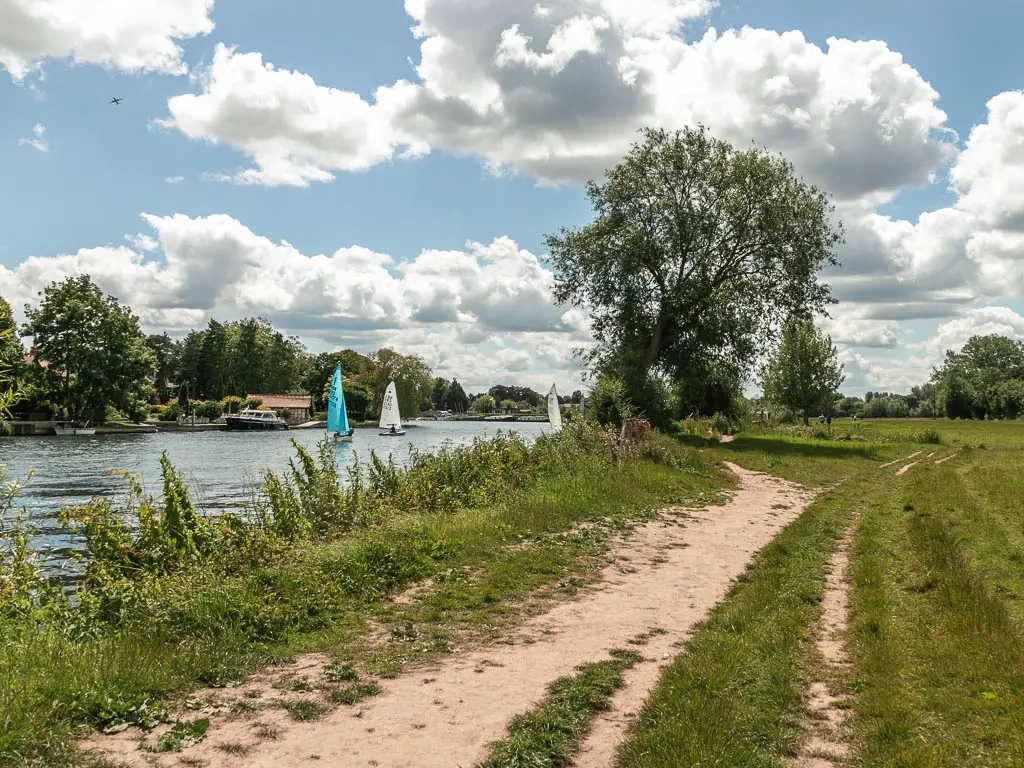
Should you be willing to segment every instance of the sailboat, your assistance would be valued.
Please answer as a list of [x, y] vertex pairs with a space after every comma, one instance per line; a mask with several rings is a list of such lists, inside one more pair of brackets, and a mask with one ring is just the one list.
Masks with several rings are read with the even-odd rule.
[[381, 436], [400, 436], [405, 435], [406, 431], [402, 429], [401, 418], [395, 382], [391, 380], [385, 393], [382, 405], [379, 426]]
[[562, 418], [561, 409], [555, 385], [553, 384], [548, 396], [548, 414], [553, 433], [556, 433], [562, 429]]
[[351, 441], [355, 430], [349, 425], [343, 393], [341, 368], [339, 364], [335, 370], [329, 397], [326, 429], [328, 436], [336, 441]]

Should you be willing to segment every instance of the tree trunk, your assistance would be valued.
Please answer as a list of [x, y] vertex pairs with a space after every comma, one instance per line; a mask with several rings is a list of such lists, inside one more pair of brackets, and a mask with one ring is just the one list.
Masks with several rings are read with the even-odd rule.
[[663, 310], [660, 315], [652, 334], [644, 359], [645, 371], [649, 371], [656, 361], [660, 352], [663, 336], [669, 321], [669, 317]]
[[805, 426], [809, 426], [809, 413], [808, 409], [805, 408], [803, 411], [803, 418], [804, 424]]

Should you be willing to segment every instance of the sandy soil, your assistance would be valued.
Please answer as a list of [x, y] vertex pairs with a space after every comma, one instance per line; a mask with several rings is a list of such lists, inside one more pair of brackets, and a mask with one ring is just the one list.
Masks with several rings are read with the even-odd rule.
[[[742, 484], [727, 505], [703, 510], [667, 510], [661, 520], [643, 526], [618, 545], [596, 584], [571, 602], [558, 603], [548, 613], [529, 619], [501, 646], [463, 651], [381, 683], [382, 694], [352, 707], [339, 707], [312, 722], [293, 722], [281, 708], [268, 708], [246, 715], [217, 714], [224, 704], [213, 704], [210, 730], [205, 741], [176, 755], [155, 755], [138, 750], [139, 731], [94, 737], [85, 745], [126, 766], [209, 766], [265, 768], [291, 766], [399, 767], [458, 766], [468, 768], [486, 757], [489, 744], [503, 737], [511, 717], [530, 709], [544, 697], [548, 685], [581, 664], [605, 660], [614, 648], [632, 647], [627, 641], [655, 627], [665, 630], [641, 649], [646, 660], [629, 671], [624, 688], [614, 697], [612, 710], [598, 719], [575, 765], [608, 767], [631, 719], [693, 628], [724, 595], [752, 557], [802, 511], [813, 495], [785, 481], [730, 465]], [[224, 701], [267, 701], [321, 696], [315, 692], [281, 694], [272, 684], [290, 676], [316, 677], [325, 660], [311, 655], [286, 668], [270, 671], [232, 691], [206, 692]]]
[[911, 463], [900, 468], [896, 473], [897, 476], [901, 476], [905, 474], [912, 468], [920, 464], [923, 459], [916, 461]]
[[[844, 639], [848, 623], [850, 591], [848, 574], [852, 533], [849, 533], [830, 560], [826, 591], [822, 603], [822, 616], [815, 647], [824, 666], [822, 677], [837, 678], [849, 664], [844, 645]], [[810, 685], [806, 695], [809, 710], [814, 720], [811, 726], [811, 736], [801, 746], [793, 764], [797, 768], [839, 768], [850, 751], [841, 733], [847, 711], [845, 697], [832, 694], [828, 683], [823, 680], [815, 680]]]

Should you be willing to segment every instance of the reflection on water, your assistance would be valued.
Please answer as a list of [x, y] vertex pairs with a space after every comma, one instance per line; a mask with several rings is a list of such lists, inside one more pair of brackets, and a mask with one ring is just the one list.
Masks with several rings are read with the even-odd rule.
[[[50, 552], [51, 563], [66, 558], [79, 544], [59, 523], [57, 514], [62, 506], [80, 504], [97, 497], [114, 498], [124, 487], [124, 482], [108, 472], [113, 469], [125, 470], [139, 477], [149, 493], [159, 493], [159, 458], [164, 451], [184, 477], [197, 506], [207, 510], [238, 509], [250, 498], [260, 479], [261, 470], [284, 471], [294, 454], [291, 440], [313, 449], [325, 434], [319, 429], [272, 432], [170, 432], [147, 434], [76, 437], [0, 438], [0, 466], [4, 466], [8, 479], [31, 477], [16, 497], [16, 505], [27, 510], [38, 530], [37, 546]], [[334, 446], [339, 464], [346, 465], [358, 455], [365, 459], [371, 450], [384, 459], [391, 455], [400, 465], [408, 463], [411, 448], [431, 452], [445, 445], [466, 445], [475, 437], [493, 436], [499, 429], [518, 431], [528, 442], [549, 429], [547, 423], [486, 424], [482, 422], [415, 422], [401, 438], [380, 437], [376, 429], [357, 429], [354, 441]]]

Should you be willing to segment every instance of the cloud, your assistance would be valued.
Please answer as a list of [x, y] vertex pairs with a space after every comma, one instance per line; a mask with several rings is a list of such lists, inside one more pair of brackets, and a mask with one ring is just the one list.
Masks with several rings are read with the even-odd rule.
[[713, 5], [703, 0], [567, 0], [541, 5], [503, 0], [406, 0], [420, 46], [417, 83], [402, 81], [378, 88], [372, 100], [316, 82], [307, 75], [265, 64], [261, 55], [218, 46], [211, 68], [200, 78], [201, 92], [172, 97], [165, 125], [195, 139], [231, 145], [251, 159], [256, 167], [211, 176], [243, 183], [301, 186], [331, 180], [336, 172], [357, 171], [435, 149], [477, 157], [494, 172], [513, 171], [553, 184], [597, 178], [623, 155], [643, 125], [676, 128], [703, 122], [719, 135], [743, 145], [753, 140], [787, 154], [800, 172], [844, 200], [886, 201], [905, 185], [926, 184], [936, 168], [953, 155], [953, 136], [945, 127], [946, 116], [936, 105], [938, 94], [901, 56], [882, 43], [830, 39], [825, 50], [809, 42], [798, 32], [781, 33], [747, 28], [719, 33], [712, 29], [694, 42], [682, 37], [685, 23], [705, 16]]
[[41, 124], [36, 124], [33, 128], [33, 136], [30, 138], [22, 138], [18, 140], [19, 145], [29, 146], [41, 152], [48, 152], [49, 148], [49, 144], [45, 137], [46, 128]]
[[32, 0], [0, 0], [0, 64], [16, 82], [20, 82], [46, 59], [70, 59], [77, 64], [94, 64], [127, 72], [155, 72], [181, 75], [187, 71], [178, 42], [209, 33], [214, 25], [209, 16], [214, 0]]
[[291, 331], [328, 340], [344, 333], [388, 333], [413, 329], [442, 328], [451, 339], [476, 334], [480, 342], [494, 335], [548, 334], [568, 340], [579, 336], [580, 320], [554, 307], [551, 296], [552, 275], [535, 256], [504, 236], [486, 244], [470, 242], [463, 251], [425, 250], [404, 262], [359, 246], [342, 247], [330, 255], [305, 255], [285, 241], [275, 242], [257, 234], [229, 215], [199, 217], [141, 215], [153, 233], [125, 236], [131, 246], [87, 248], [73, 254], [29, 258], [12, 268], [0, 267], [0, 292], [17, 307], [34, 300], [37, 292], [50, 282], [70, 275], [88, 273], [101, 288], [130, 304], [147, 326], [177, 331], [203, 325], [207, 318], [231, 319], [246, 315], [263, 315]]
[[211, 178], [246, 184], [307, 187], [311, 182], [329, 182], [335, 172], [364, 170], [392, 158], [399, 146], [404, 143], [406, 154], [413, 155], [425, 148], [400, 136], [391, 125], [390, 115], [404, 102], [405, 85], [399, 84], [378, 92], [377, 103], [369, 103], [355, 93], [324, 87], [303, 73], [276, 68], [257, 53], [242, 53], [218, 44], [211, 66], [200, 76], [201, 93], [178, 95], [167, 102], [171, 117], [159, 122], [165, 128], [176, 129], [192, 139], [227, 144], [247, 155], [257, 166], [234, 173], [211, 174]]
[[165, 183], [170, 184], [178, 184], [185, 180], [183, 176], [170, 176], [165, 178]]

